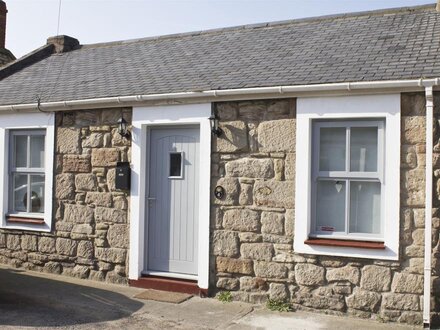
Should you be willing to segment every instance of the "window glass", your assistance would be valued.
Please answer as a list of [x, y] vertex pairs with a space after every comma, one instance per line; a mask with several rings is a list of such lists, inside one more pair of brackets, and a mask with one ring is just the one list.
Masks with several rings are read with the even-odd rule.
[[45, 145], [45, 136], [43, 131], [39, 130], [25, 130], [21, 131], [11, 131], [11, 143], [10, 147], [11, 153], [10, 166], [9, 164], [11, 183], [9, 188], [11, 199], [9, 205], [9, 209], [10, 213], [24, 212], [29, 213], [44, 213], [45, 171], [44, 167]]
[[35, 135], [30, 137], [30, 163], [31, 161], [30, 167], [35, 168], [40, 168], [44, 167], [44, 145], [45, 137], [42, 135]]
[[345, 171], [346, 151], [346, 128], [330, 128], [324, 127], [320, 129], [319, 168], [320, 171]]
[[346, 208], [345, 204], [346, 186], [345, 181], [340, 181], [326, 180], [324, 181], [318, 181], [317, 188], [317, 201], [316, 210], [317, 214], [316, 219], [316, 231], [333, 232], [345, 232], [345, 212]]
[[378, 134], [378, 127], [351, 127], [350, 148], [350, 171], [369, 172], [376, 172], [377, 170]]
[[26, 212], [27, 210], [27, 202], [28, 180], [28, 176], [26, 175], [20, 174], [14, 174], [13, 185], [14, 207], [14, 211], [21, 212]]
[[14, 146], [13, 150], [14, 154], [14, 161], [15, 167], [27, 167], [27, 146], [28, 136], [24, 135], [15, 135], [14, 138]]
[[44, 212], [44, 175], [31, 175], [31, 185], [30, 189], [31, 193], [31, 202], [30, 211], [34, 213], [40, 213]]
[[169, 174], [170, 177], [181, 177], [182, 175], [181, 170], [182, 172], [182, 154], [180, 153], [170, 153], [170, 157]]
[[379, 234], [381, 230], [380, 229], [381, 224], [380, 220], [381, 216], [381, 186], [379, 182], [372, 182], [352, 181], [350, 184], [350, 231], [352, 233], [360, 233]]
[[382, 176], [379, 165], [383, 158], [379, 153], [383, 138], [378, 129], [383, 126], [380, 121], [355, 120], [319, 122], [315, 123], [320, 133], [315, 135], [313, 146], [318, 164], [313, 166], [314, 193], [315, 211], [313, 227], [316, 235], [331, 235], [338, 238], [351, 237], [359, 239], [382, 235], [382, 221], [381, 202]]

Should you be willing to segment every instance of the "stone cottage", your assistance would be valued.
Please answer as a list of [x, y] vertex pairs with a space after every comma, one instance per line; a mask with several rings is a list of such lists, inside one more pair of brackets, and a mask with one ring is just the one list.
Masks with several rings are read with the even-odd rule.
[[228, 290], [236, 300], [262, 304], [269, 299], [290, 303], [293, 308], [413, 324], [434, 324], [440, 322], [440, 125], [440, 51], [440, 14], [431, 5], [253, 25], [104, 44], [82, 45], [76, 39], [65, 36], [50, 37], [46, 45], [0, 71], [0, 188], [3, 192], [0, 207], [0, 262], [18, 267], [107, 282], [212, 295]]

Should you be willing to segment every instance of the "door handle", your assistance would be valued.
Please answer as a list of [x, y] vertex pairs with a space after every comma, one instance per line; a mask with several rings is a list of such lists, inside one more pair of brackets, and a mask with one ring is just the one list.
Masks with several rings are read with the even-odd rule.
[[157, 199], [153, 197], [147, 197], [147, 203], [149, 208], [151, 208], [153, 205], [153, 203], [151, 203]]

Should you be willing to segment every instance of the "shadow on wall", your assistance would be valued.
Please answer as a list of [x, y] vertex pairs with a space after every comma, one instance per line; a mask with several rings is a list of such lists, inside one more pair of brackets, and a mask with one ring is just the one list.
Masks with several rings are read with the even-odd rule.
[[144, 305], [140, 302], [128, 298], [121, 294], [110, 291], [49, 279], [31, 276], [23, 274], [18, 270], [0, 268], [0, 326], [27, 326], [31, 327], [52, 326], [63, 326], [84, 324], [117, 320], [129, 316]]

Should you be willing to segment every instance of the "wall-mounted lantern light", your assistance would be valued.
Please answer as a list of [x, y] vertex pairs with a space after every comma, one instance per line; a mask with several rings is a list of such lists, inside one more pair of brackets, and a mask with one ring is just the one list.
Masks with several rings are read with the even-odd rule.
[[127, 122], [122, 116], [117, 122], [118, 127], [117, 128], [118, 132], [121, 136], [126, 138], [130, 137], [130, 133], [128, 131], [128, 127]]
[[211, 126], [211, 133], [217, 137], [221, 136], [223, 134], [223, 130], [219, 127], [219, 120], [217, 116], [213, 114], [209, 117], [209, 118]]

